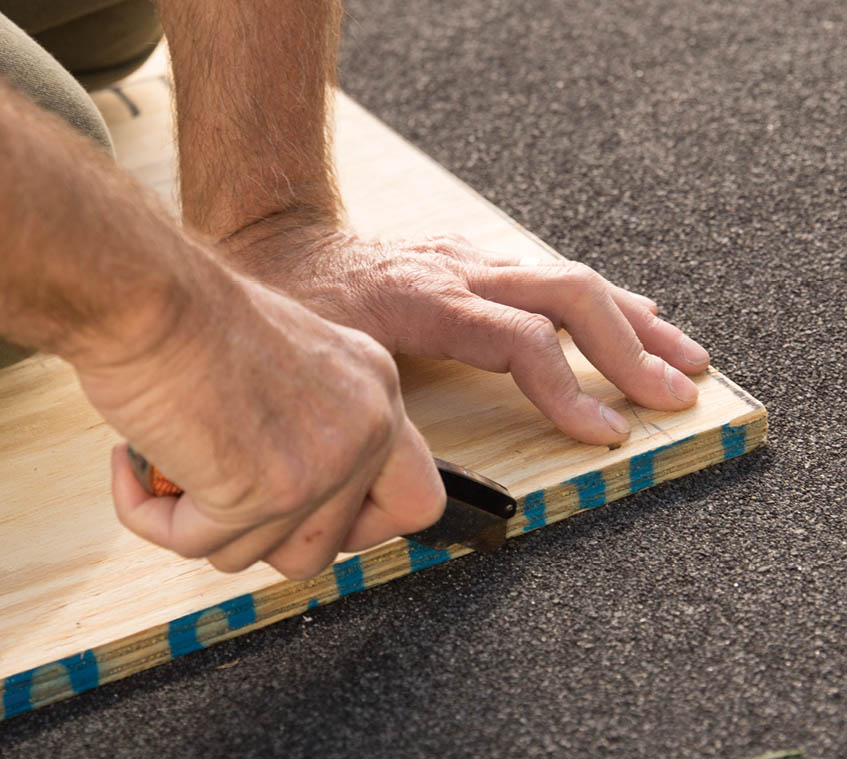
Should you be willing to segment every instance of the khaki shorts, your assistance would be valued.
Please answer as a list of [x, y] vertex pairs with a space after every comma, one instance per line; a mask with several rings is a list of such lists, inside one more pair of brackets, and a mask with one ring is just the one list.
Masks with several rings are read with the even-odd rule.
[[[153, 51], [162, 34], [152, 0], [0, 0], [0, 74], [44, 108], [60, 115], [77, 128], [111, 151], [111, 143], [106, 125], [86, 91], [104, 87], [126, 76], [142, 64]], [[0, 339], [0, 367], [16, 362], [33, 352]]]

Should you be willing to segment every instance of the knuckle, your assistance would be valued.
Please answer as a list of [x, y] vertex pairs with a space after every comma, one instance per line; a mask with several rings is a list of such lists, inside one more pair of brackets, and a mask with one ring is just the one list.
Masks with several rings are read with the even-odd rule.
[[662, 319], [654, 312], [645, 308], [645, 311], [643, 325], [644, 330], [648, 332], [655, 332], [661, 329], [664, 323]]
[[399, 392], [399, 373], [395, 362], [390, 352], [381, 344], [365, 333], [352, 330], [349, 335], [350, 345], [350, 354], [358, 364], [358, 369], [362, 383], [376, 382], [390, 392]]
[[572, 300], [578, 303], [591, 303], [604, 296], [608, 293], [609, 284], [601, 275], [591, 268], [579, 262], [568, 262], [562, 267], [565, 271], [564, 277], [572, 292]]
[[637, 341], [631, 345], [631, 351], [628, 357], [637, 371], [643, 374], [655, 371], [656, 363], [652, 354], [645, 350], [641, 342]]
[[428, 260], [438, 262], [444, 267], [452, 270], [458, 262], [466, 261], [471, 257], [470, 250], [473, 246], [467, 239], [457, 234], [442, 234], [425, 238], [417, 248], [418, 253], [426, 254]]
[[595, 278], [600, 278], [600, 275], [593, 269], [584, 263], [577, 261], [570, 260], [562, 263], [560, 268], [563, 269], [565, 274], [575, 282], [588, 282]]
[[303, 462], [298, 471], [293, 471], [283, 478], [284, 485], [278, 488], [274, 498], [268, 500], [261, 509], [257, 510], [261, 519], [296, 519], [296, 515], [304, 510], [309, 508], [322, 497], [325, 486], [323, 479], [319, 474], [320, 470], [316, 471], [314, 464]]
[[464, 282], [472, 265], [466, 257], [453, 253], [445, 251], [440, 251], [430, 255], [429, 260], [432, 270], [436, 272], [441, 276], [442, 284], [458, 281]]
[[352, 392], [357, 401], [360, 432], [360, 445], [367, 450], [378, 450], [386, 446], [394, 436], [398, 427], [402, 406], [402, 398], [398, 368], [388, 352], [376, 343], [366, 347], [369, 372], [366, 376], [360, 377], [358, 385]]
[[520, 312], [513, 317], [511, 330], [515, 344], [531, 347], [547, 349], [554, 343], [558, 344], [556, 329], [550, 319], [540, 314]]
[[271, 473], [255, 472], [250, 479], [249, 487], [243, 490], [241, 495], [237, 500], [231, 501], [228, 510], [231, 515], [237, 515], [245, 522], [255, 526], [263, 524], [268, 520], [288, 518], [312, 502], [319, 494], [318, 486], [313, 475], [313, 466], [304, 453], [298, 450], [284, 452], [278, 449], [273, 449], [272, 454], [275, 465]]
[[351, 458], [355, 453], [348, 444], [334, 446], [322, 446], [320, 457], [306, 456], [299, 459], [296, 466], [287, 467], [283, 475], [275, 478], [261, 505], [254, 510], [254, 524], [275, 523], [280, 537], [290, 534], [302, 521], [325, 501], [328, 493], [338, 486], [339, 479], [345, 477], [349, 471]]
[[396, 413], [391, 405], [382, 403], [377, 405], [376, 409], [371, 413], [365, 437], [365, 450], [375, 451], [382, 450], [388, 447], [395, 436], [397, 426]]
[[379, 373], [380, 378], [385, 387], [393, 393], [399, 392], [400, 386], [399, 372], [395, 361], [390, 352], [378, 343], [371, 343], [371, 354], [372, 364]]
[[391, 355], [380, 346], [376, 346], [380, 349], [374, 352], [370, 363], [372, 371], [376, 376], [375, 384], [372, 379], [369, 383], [376, 386], [369, 392], [364, 395], [371, 400], [371, 409], [375, 416], [386, 414], [391, 418], [392, 412], [401, 400], [401, 387], [399, 373], [396, 363]]
[[438, 249], [450, 249], [458, 246], [469, 245], [467, 239], [460, 235], [455, 233], [442, 233], [428, 238], [428, 242], [431, 247]]
[[380, 285], [387, 293], [401, 293], [407, 296], [425, 289], [429, 278], [426, 269], [412, 257], [403, 256], [393, 259], [390, 266], [385, 267], [380, 276]]

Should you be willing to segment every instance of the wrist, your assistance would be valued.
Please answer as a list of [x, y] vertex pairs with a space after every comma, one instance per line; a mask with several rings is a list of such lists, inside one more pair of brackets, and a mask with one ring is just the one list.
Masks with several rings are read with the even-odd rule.
[[279, 270], [277, 264], [283, 259], [313, 251], [348, 236], [339, 214], [316, 208], [297, 208], [277, 212], [237, 230], [221, 240], [217, 248], [228, 263], [238, 270], [265, 282], [273, 281]]
[[151, 363], [164, 365], [168, 356], [207, 331], [215, 316], [215, 304], [231, 301], [233, 293], [238, 291], [235, 275], [201, 245], [191, 240], [181, 239], [166, 260], [144, 279], [138, 278], [122, 290], [111, 313], [98, 315], [97, 319], [67, 332], [54, 351], [73, 364], [80, 371], [91, 371]]

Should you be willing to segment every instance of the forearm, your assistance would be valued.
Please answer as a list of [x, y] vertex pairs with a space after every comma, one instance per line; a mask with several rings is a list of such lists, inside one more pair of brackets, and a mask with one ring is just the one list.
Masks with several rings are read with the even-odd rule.
[[194, 226], [220, 240], [269, 217], [290, 216], [294, 227], [319, 222], [334, 222], [340, 210], [332, 169], [331, 148], [327, 125], [335, 74], [341, 22], [341, 0], [255, 0], [249, 3], [233, 3], [222, 0], [158, 0], [162, 21], [170, 45], [176, 90], [183, 217]]
[[191, 292], [190, 282], [212, 265], [198, 246], [193, 245], [167, 216], [89, 141], [0, 81], [0, 155], [5, 179], [0, 187], [0, 252], [0, 335], [13, 341], [63, 355], [73, 361], [106, 360], [148, 349], [179, 319]]

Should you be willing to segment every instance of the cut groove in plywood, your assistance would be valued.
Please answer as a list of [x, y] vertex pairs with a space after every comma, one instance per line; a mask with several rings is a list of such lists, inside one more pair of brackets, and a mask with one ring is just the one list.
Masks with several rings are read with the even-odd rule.
[[[122, 529], [113, 514], [109, 491], [108, 450], [119, 439], [83, 398], [71, 367], [55, 357], [37, 356], [0, 372], [0, 474], [6, 488], [0, 519], [0, 567], [4, 580], [0, 604], [0, 675], [3, 718], [25, 712], [361, 590], [470, 552], [460, 545], [440, 552], [398, 539], [354, 557], [345, 557], [311, 582], [286, 581], [268, 567], [257, 566], [235, 576], [219, 573], [204, 562], [182, 559], [144, 542]], [[766, 413], [762, 405], [713, 369], [696, 379], [701, 395], [695, 408], [669, 415], [635, 406], [603, 379], [563, 334], [562, 344], [582, 386], [624, 414], [634, 427], [631, 439], [616, 451], [580, 444], [560, 434], [518, 391], [508, 376], [486, 374], [456, 363], [399, 359], [407, 408], [437, 456], [463, 464], [507, 485], [519, 500], [519, 513], [510, 521], [509, 538], [762, 446], [766, 438]], [[481, 247], [535, 256], [554, 255], [547, 247], [348, 99], [340, 97], [338, 148], [341, 183], [353, 226], [363, 234], [461, 233]], [[159, 71], [149, 69], [122, 87], [123, 98], [105, 90], [97, 99], [111, 126], [120, 161], [172, 204], [174, 183], [168, 88]]]

